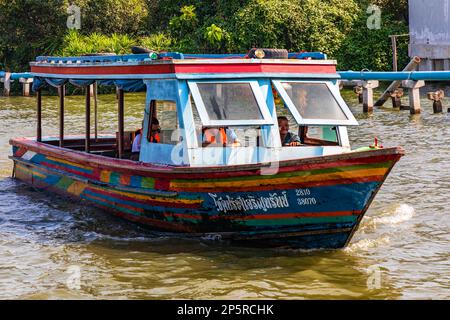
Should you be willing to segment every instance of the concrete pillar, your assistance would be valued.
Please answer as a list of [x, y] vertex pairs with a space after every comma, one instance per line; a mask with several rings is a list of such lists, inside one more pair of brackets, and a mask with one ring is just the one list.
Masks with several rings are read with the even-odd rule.
[[31, 85], [33, 82], [33, 78], [20, 78], [19, 81], [23, 86], [23, 96], [24, 96], [28, 97], [30, 94]]
[[362, 81], [358, 84], [362, 87], [363, 91], [362, 95], [363, 99], [363, 112], [372, 112], [373, 110], [374, 103], [373, 96], [373, 89], [378, 87], [379, 85], [379, 81], [377, 80], [369, 80], [367, 81]]
[[404, 94], [403, 90], [402, 88], [398, 88], [391, 92], [390, 93], [390, 94], [392, 102], [392, 107], [395, 108], [401, 108], [401, 99]]
[[442, 101], [445, 95], [443, 90], [438, 90], [434, 92], [429, 92], [427, 93], [427, 97], [428, 99], [433, 101], [433, 112], [436, 113], [441, 113], [443, 108], [442, 107]]
[[11, 80], [11, 73], [6, 71], [4, 77], [0, 79], [0, 81], [4, 83], [4, 96], [10, 96], [11, 88], [11, 82], [12, 84], [13, 80]]
[[405, 80], [401, 82], [404, 88], [408, 88], [409, 96], [409, 101], [410, 113], [413, 114], [417, 114], [421, 112], [420, 93], [420, 88], [424, 86], [425, 86], [425, 82], [422, 80], [417, 81], [409, 80]]
[[363, 102], [363, 95], [362, 97], [363, 88], [361, 86], [357, 85], [358, 86], [353, 87], [353, 91], [358, 95], [358, 101], [361, 105]]

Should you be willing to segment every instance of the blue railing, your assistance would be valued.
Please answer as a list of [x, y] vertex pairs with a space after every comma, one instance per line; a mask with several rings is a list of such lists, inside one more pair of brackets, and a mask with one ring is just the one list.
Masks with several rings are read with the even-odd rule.
[[[28, 72], [23, 72], [25, 73], [11, 73], [11, 80], [17, 80], [21, 78], [33, 78], [33, 76], [32, 74]], [[4, 78], [6, 73], [5, 71], [0, 71], [0, 78]]]
[[361, 71], [342, 71], [338, 73], [342, 79], [349, 80], [374, 80], [385, 81], [408, 80], [412, 80], [416, 81], [420, 80], [435, 81], [443, 81], [450, 80], [450, 71], [422, 71], [400, 72], [383, 72]]

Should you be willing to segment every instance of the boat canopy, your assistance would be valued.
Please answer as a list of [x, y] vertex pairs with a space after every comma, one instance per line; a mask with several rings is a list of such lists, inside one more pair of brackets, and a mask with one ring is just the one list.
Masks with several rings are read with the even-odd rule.
[[[346, 129], [347, 125], [356, 125], [357, 121], [340, 95], [337, 83], [339, 76], [336, 71], [336, 62], [319, 53], [299, 53], [289, 54], [287, 59], [251, 59], [239, 54], [219, 55], [187, 55], [179, 53], [164, 53], [159, 55], [143, 54], [115, 56], [59, 57], [39, 57], [30, 65], [34, 78], [33, 89], [39, 92], [43, 86], [48, 85], [60, 88], [68, 83], [85, 88], [93, 84], [114, 85], [118, 90], [118, 157], [125, 155], [124, 124], [124, 92], [146, 91], [146, 105], [144, 115], [141, 150], [138, 160], [148, 163], [195, 166], [244, 164], [276, 161], [343, 152], [350, 148]], [[315, 144], [300, 147], [284, 148], [280, 138], [277, 117], [289, 112], [300, 129], [309, 126], [311, 134], [319, 125], [318, 139], [313, 139]], [[228, 140], [236, 140], [239, 135], [239, 146], [223, 145], [219, 148], [206, 148], [204, 137], [208, 128], [226, 128]], [[160, 143], [151, 142], [153, 118], [158, 118], [162, 128]], [[64, 90], [59, 90], [61, 117], [59, 128], [63, 128], [63, 100]], [[90, 152], [89, 139], [89, 118], [86, 122], [86, 152]], [[64, 130], [60, 129], [60, 147], [64, 144]], [[322, 144], [316, 142], [326, 136], [331, 137]], [[278, 97], [281, 104], [275, 105]], [[236, 132], [243, 129], [242, 135]], [[247, 143], [253, 139], [254, 143]], [[87, 97], [86, 104], [90, 103]]]

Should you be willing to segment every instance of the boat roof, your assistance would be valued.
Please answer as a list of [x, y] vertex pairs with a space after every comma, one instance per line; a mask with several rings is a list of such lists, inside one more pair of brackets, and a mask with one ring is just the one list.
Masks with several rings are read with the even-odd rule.
[[191, 55], [171, 52], [155, 55], [149, 54], [118, 55], [69, 57], [51, 57], [45, 56], [37, 57], [35, 61], [30, 63], [33, 76], [45, 78], [92, 80], [121, 80], [166, 79], [175, 79], [248, 78], [274, 77], [279, 78], [319, 78], [334, 79], [339, 77], [336, 71], [336, 60], [326, 60], [326, 55], [319, 52], [303, 53], [290, 53], [287, 59], [251, 59], [242, 54], [205, 54]]

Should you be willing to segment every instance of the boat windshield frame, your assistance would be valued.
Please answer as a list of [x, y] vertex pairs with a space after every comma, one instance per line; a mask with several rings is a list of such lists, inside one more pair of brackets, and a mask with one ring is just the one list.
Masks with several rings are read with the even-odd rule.
[[[258, 81], [254, 79], [231, 80], [223, 79], [209, 80], [189, 80], [187, 81], [189, 89], [193, 99], [203, 126], [213, 127], [232, 126], [269, 125], [273, 125], [274, 123], [273, 119], [269, 111], [269, 109]], [[199, 83], [216, 83], [220, 84], [235, 83], [240, 83], [249, 84], [258, 107], [260, 114], [261, 112], [262, 119], [228, 120], [214, 120], [210, 119], [209, 115], [204, 103], [202, 96], [198, 87]]]
[[[275, 88], [281, 97], [285, 105], [291, 113], [298, 124], [299, 125], [322, 125], [343, 126], [358, 125], [357, 121], [347, 104], [340, 95], [338, 87], [330, 81], [324, 80], [308, 80], [286, 79], [271, 79], [272, 82]], [[335, 100], [340, 109], [344, 114], [347, 120], [328, 118], [330, 119], [320, 119], [306, 118], [302, 117], [296, 106], [282, 84], [284, 83], [293, 83], [316, 84], [325, 84], [331, 95]]]

